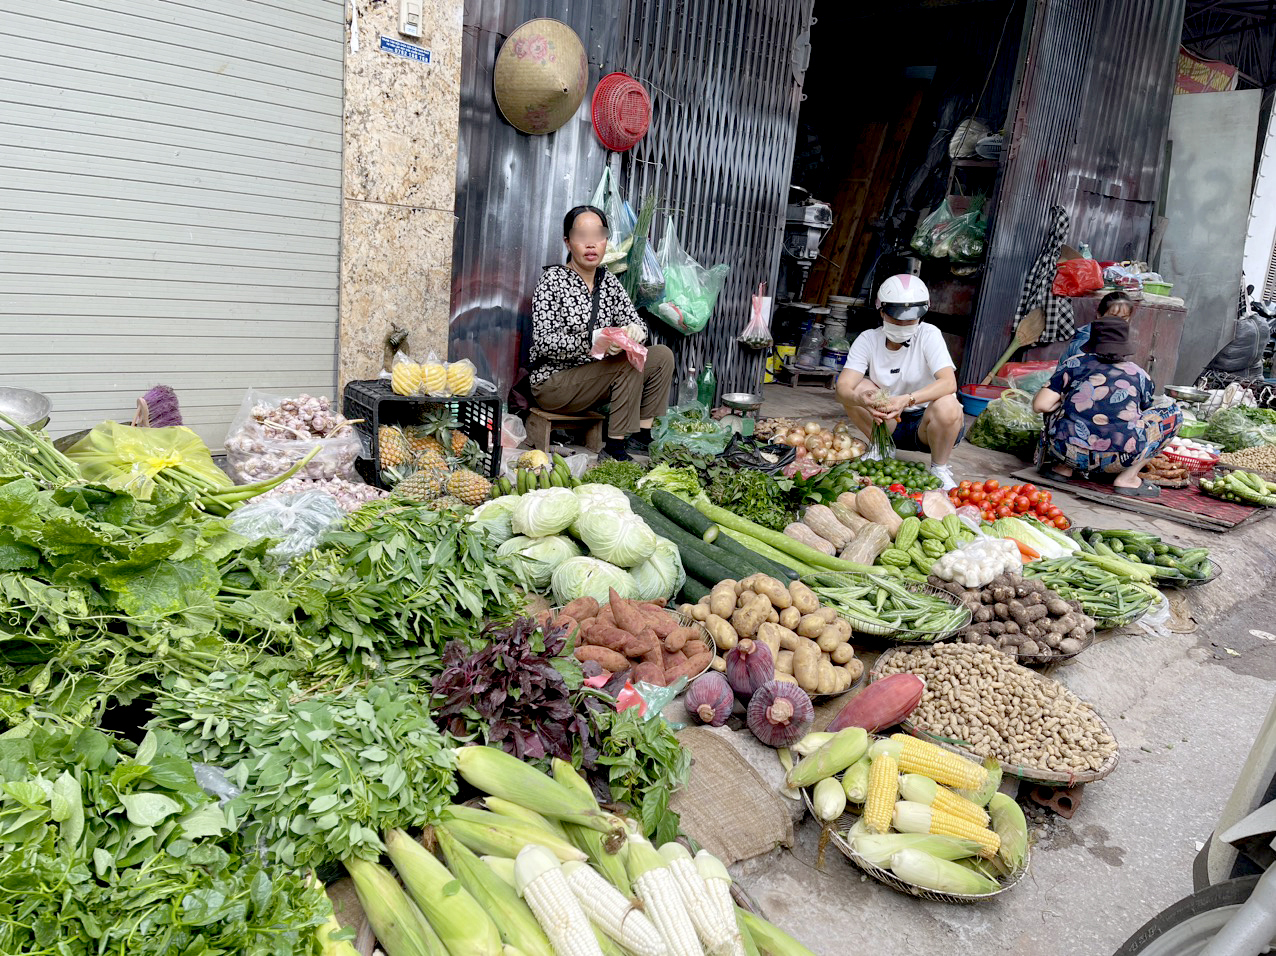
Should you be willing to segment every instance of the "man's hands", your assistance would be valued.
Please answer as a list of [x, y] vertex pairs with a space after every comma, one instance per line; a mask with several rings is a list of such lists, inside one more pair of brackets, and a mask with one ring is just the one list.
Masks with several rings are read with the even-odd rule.
[[909, 405], [909, 396], [891, 398], [888, 403], [880, 407], [869, 404], [865, 407], [877, 422], [884, 422], [899, 418], [902, 413]]

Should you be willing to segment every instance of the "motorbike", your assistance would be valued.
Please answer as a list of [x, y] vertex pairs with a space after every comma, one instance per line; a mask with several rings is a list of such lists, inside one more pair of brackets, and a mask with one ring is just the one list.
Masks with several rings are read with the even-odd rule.
[[1255, 956], [1276, 949], [1276, 830], [1276, 702], [1268, 714], [1215, 829], [1196, 858], [1193, 869], [1194, 892], [1146, 922], [1113, 956]]

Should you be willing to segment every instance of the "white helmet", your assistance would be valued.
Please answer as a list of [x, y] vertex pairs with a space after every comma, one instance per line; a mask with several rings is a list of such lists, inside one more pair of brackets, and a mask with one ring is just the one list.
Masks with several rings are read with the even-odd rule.
[[922, 280], [912, 274], [904, 273], [888, 277], [879, 287], [876, 301], [877, 309], [886, 311], [891, 317], [899, 320], [908, 321], [920, 319], [929, 309], [930, 301], [928, 289]]

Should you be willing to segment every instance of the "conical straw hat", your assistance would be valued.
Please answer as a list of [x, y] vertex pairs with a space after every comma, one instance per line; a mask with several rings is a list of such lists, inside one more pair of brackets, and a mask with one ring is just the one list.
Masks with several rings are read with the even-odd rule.
[[497, 103], [506, 120], [518, 130], [531, 134], [547, 134], [560, 128], [574, 115], [583, 99], [588, 83], [588, 63], [582, 42], [568, 25], [554, 19], [542, 18], [526, 22], [513, 31], [502, 46], [496, 58], [493, 81]]

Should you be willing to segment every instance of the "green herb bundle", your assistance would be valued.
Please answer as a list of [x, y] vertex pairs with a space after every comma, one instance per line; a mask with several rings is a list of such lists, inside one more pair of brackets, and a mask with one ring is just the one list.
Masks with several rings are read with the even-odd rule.
[[687, 784], [692, 759], [688, 750], [681, 745], [667, 721], [657, 718], [647, 720], [639, 715], [637, 706], [618, 712], [608, 708], [595, 711], [591, 718], [601, 745], [594, 773], [603, 775], [615, 801], [629, 805], [648, 837], [658, 844], [673, 840], [679, 834], [679, 815], [668, 807], [673, 793]]
[[584, 473], [581, 479], [582, 483], [594, 483], [605, 484], [629, 491], [635, 491], [637, 482], [645, 473], [644, 467], [633, 461], [616, 461], [612, 460], [599, 463]]
[[794, 519], [795, 512], [789, 501], [789, 492], [794, 487], [791, 479], [777, 478], [756, 469], [748, 468], [735, 469], [729, 466], [711, 467], [707, 494], [712, 502], [769, 529], [779, 531]]
[[154, 707], [155, 725], [180, 732], [192, 757], [224, 767], [229, 778], [244, 791], [229, 804], [264, 840], [271, 858], [288, 866], [313, 866], [354, 856], [375, 860], [384, 850], [380, 833], [392, 828], [413, 829], [435, 822], [456, 791], [454, 752], [436, 727], [422, 689], [390, 678], [307, 690], [283, 673], [270, 675], [215, 673], [200, 682], [177, 678], [167, 681]]
[[0, 737], [0, 951], [9, 954], [124, 954], [146, 956], [198, 953], [202, 956], [310, 956], [318, 951], [316, 930], [332, 911], [322, 888], [295, 872], [264, 863], [255, 847], [236, 832], [236, 819], [200, 788], [192, 766], [167, 734], [149, 734], [129, 757], [118, 743], [97, 730], [65, 727], [46, 721]]

